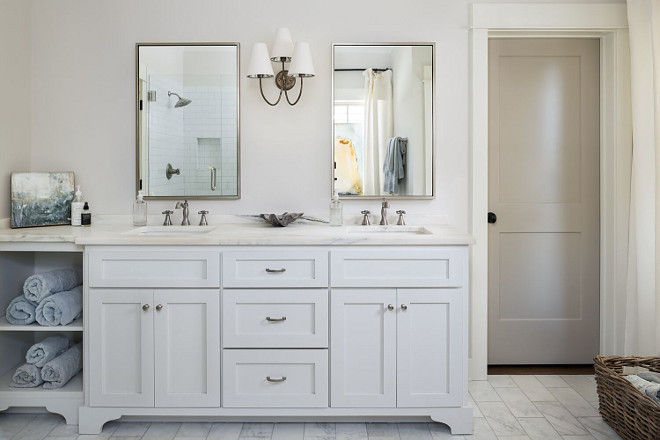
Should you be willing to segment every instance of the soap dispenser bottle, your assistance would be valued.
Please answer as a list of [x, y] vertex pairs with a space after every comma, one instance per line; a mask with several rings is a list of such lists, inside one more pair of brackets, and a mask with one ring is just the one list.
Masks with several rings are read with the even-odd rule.
[[335, 190], [332, 200], [330, 204], [330, 226], [341, 226], [343, 221], [343, 204], [339, 199], [338, 194]]
[[133, 226], [145, 226], [147, 223], [147, 203], [148, 202], [144, 201], [142, 191], [138, 191], [137, 198], [133, 206]]
[[81, 226], [81, 216], [84, 206], [84, 202], [82, 197], [82, 193], [78, 184], [76, 193], [75, 191], [75, 196], [71, 204], [71, 226]]

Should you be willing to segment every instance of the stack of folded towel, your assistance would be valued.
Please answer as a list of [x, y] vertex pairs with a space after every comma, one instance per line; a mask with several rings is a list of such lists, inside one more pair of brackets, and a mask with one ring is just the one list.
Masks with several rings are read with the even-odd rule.
[[12, 300], [7, 308], [6, 315], [7, 321], [15, 325], [27, 325], [37, 321], [40, 325], [47, 326], [68, 325], [82, 314], [82, 272], [77, 269], [59, 269], [48, 272], [33, 275], [27, 278], [23, 287], [23, 295]]
[[45, 389], [61, 388], [72, 378], [82, 370], [82, 343], [77, 344], [70, 348], [71, 341], [66, 336], [56, 335], [47, 338], [41, 342], [34, 345], [29, 349], [26, 355], [27, 363], [19, 367], [13, 375], [10, 386], [17, 388], [23, 388], [36, 387], [42, 384]]
[[643, 372], [636, 375], [628, 375], [623, 377], [627, 380], [634, 386], [657, 404], [660, 405], [660, 373], [652, 372]]

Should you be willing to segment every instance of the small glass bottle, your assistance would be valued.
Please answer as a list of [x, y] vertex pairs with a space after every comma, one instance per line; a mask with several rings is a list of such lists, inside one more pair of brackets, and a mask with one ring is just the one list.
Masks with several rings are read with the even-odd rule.
[[148, 202], [144, 201], [142, 191], [139, 191], [135, 202], [133, 206], [133, 226], [145, 226], [147, 223], [147, 203]]
[[343, 222], [343, 203], [339, 199], [338, 194], [336, 191], [333, 196], [332, 200], [330, 204], [330, 226], [341, 226]]
[[83, 210], [81, 214], [81, 226], [87, 226], [87, 227], [91, 226], [91, 213], [88, 202], [84, 202], [84, 206]]
[[82, 196], [82, 193], [80, 189], [80, 185], [77, 186], [77, 191], [75, 192], [75, 196], [71, 204], [71, 226], [81, 226], [81, 215], [83, 208], [84, 204]]

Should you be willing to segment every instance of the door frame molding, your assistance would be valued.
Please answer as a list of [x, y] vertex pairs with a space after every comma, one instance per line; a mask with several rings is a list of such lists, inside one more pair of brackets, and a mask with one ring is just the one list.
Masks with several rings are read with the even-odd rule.
[[469, 53], [470, 75], [469, 101], [470, 123], [469, 179], [470, 185], [470, 231], [477, 241], [471, 248], [470, 268], [471, 306], [469, 377], [473, 380], [487, 379], [488, 325], [488, 224], [486, 220], [488, 205], [488, 41], [492, 38], [600, 38], [600, 300], [600, 354], [613, 354], [621, 351], [626, 299], [615, 293], [625, 288], [628, 233], [628, 210], [630, 198], [630, 168], [632, 156], [632, 131], [630, 93], [630, 58], [629, 54], [627, 12], [625, 4], [472, 4], [470, 10]]

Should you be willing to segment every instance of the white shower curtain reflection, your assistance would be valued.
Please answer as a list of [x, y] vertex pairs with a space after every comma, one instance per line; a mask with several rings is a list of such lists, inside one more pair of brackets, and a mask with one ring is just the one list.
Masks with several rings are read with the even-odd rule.
[[364, 150], [364, 195], [378, 195], [382, 193], [383, 173], [383, 161], [385, 157], [388, 141], [393, 135], [392, 75], [392, 71], [375, 72], [370, 68], [364, 71], [365, 81], [365, 89]]
[[660, 0], [627, 0], [630, 39], [633, 133], [633, 158], [631, 188], [628, 270], [626, 297], [625, 354], [647, 356], [660, 354]]

